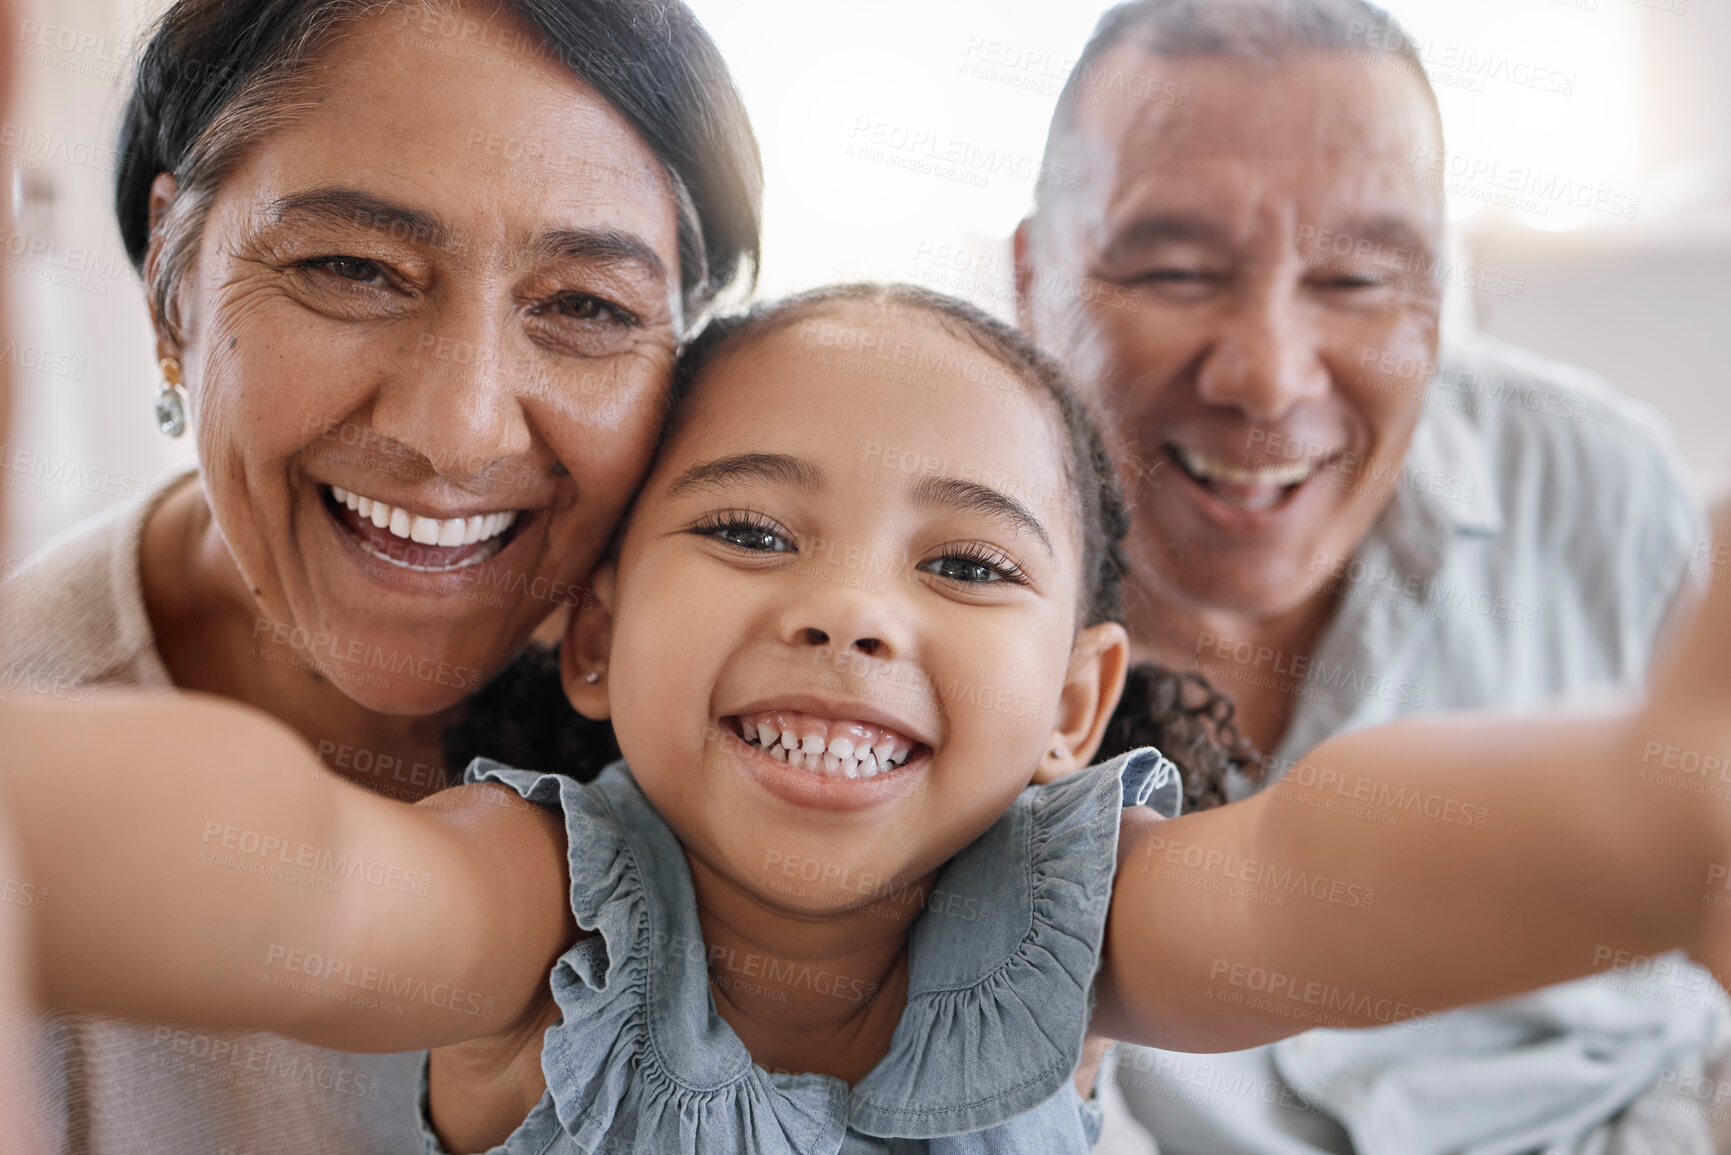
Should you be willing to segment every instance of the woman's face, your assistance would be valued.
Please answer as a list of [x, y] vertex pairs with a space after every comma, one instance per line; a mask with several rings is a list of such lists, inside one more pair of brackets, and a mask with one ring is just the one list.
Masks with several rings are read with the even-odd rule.
[[215, 192], [193, 277], [181, 285], [185, 364], [204, 483], [216, 521], [259, 607], [252, 635], [299, 648], [356, 701], [380, 712], [423, 715], [452, 704], [511, 656], [554, 605], [578, 601], [571, 584], [584, 580], [650, 459], [680, 326], [676, 212], [661, 165], [626, 122], [515, 25], [395, 11], [363, 20], [317, 64], [309, 105], [253, 146]]
[[698, 860], [774, 905], [811, 912], [858, 906], [937, 867], [996, 820], [1028, 782], [1067, 710], [1060, 701], [1072, 663], [1079, 595], [1080, 532], [1051, 402], [1027, 390], [976, 346], [913, 314], [850, 306], [770, 334], [725, 357], [705, 374], [640, 496], [621, 546], [605, 690], [621, 747], [643, 789]]

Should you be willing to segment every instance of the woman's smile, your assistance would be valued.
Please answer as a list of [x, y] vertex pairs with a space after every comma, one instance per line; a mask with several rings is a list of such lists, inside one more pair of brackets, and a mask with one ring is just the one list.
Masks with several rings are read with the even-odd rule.
[[513, 538], [512, 530], [533, 511], [510, 509], [471, 513], [418, 511], [411, 505], [394, 504], [333, 485], [321, 486], [325, 506], [338, 526], [352, 537], [360, 549], [370, 556], [401, 568], [424, 573], [448, 572], [474, 566], [499, 554]]

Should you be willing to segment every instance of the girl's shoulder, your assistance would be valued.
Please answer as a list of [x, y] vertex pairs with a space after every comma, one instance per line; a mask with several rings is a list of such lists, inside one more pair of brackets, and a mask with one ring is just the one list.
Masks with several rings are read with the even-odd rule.
[[996, 1138], [1055, 1152], [1084, 1151], [1092, 1125], [1070, 1078], [1080, 1058], [1115, 869], [1118, 825], [1123, 806], [1158, 803], [1171, 813], [1179, 794], [1177, 771], [1155, 751], [1140, 749], [1050, 784], [1027, 788], [1003, 817], [945, 867], [930, 893], [912, 889], [883, 898], [922, 904], [911, 936], [909, 1001], [886, 1058], [852, 1088], [828, 1075], [767, 1073], [712, 1007], [707, 957], [684, 851], [620, 762], [589, 783], [476, 760], [465, 781], [506, 784], [522, 799], [562, 811], [567, 834], [572, 913], [579, 927], [593, 931], [559, 958], [549, 981], [563, 1018], [547, 1032], [541, 1058], [549, 1092], [503, 1150], [517, 1153], [573, 1140], [577, 1150], [650, 1150], [698, 1153], [797, 1152], [838, 1147], [845, 1133], [886, 1139], [997, 1132]]

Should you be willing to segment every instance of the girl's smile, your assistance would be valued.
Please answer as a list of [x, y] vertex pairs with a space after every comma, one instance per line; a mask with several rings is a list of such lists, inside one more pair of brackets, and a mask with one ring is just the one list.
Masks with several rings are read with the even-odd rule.
[[907, 797], [930, 767], [932, 745], [886, 723], [887, 715], [863, 703], [827, 702], [806, 694], [781, 698], [781, 705], [771, 708], [753, 708], [722, 719], [722, 749], [772, 794], [795, 805], [835, 811], [863, 810], [895, 797]]

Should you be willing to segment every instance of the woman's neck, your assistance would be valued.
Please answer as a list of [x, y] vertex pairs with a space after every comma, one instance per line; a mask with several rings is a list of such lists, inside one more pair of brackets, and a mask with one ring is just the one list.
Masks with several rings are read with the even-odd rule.
[[711, 990], [718, 1013], [736, 1032], [757, 1064], [772, 1072], [819, 1073], [856, 1083], [884, 1058], [906, 1006], [908, 989], [908, 934], [935, 879], [935, 873], [859, 911], [809, 916], [783, 912], [715, 871], [687, 849], [707, 956]]
[[443, 718], [384, 715], [357, 704], [318, 671], [292, 661], [274, 660], [279, 650], [261, 644], [256, 634], [259, 611], [213, 520], [201, 485], [195, 478], [168, 495], [146, 521], [141, 552], [143, 598], [159, 653], [176, 686], [242, 701], [269, 713], [301, 734], [333, 771], [381, 794], [413, 801], [442, 787], [447, 776], [440, 747]]

